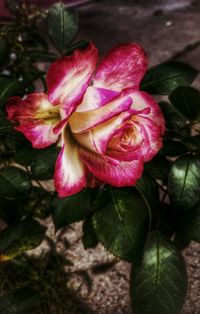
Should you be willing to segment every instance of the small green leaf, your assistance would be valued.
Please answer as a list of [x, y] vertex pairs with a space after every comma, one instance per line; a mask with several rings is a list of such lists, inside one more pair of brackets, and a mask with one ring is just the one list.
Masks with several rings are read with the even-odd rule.
[[104, 193], [109, 193], [109, 201], [101, 208], [94, 212], [92, 219], [94, 229], [98, 239], [111, 253], [125, 260], [130, 261], [138, 262], [142, 254], [147, 232], [149, 225], [149, 215], [147, 206], [144, 200], [137, 191], [135, 188], [110, 188], [109, 191]]
[[131, 277], [131, 297], [133, 310], [135, 314], [179, 314], [182, 308], [187, 290], [187, 272], [184, 260], [171, 241], [167, 240], [164, 236], [157, 232], [154, 232], [149, 235], [141, 265], [137, 267], [133, 266]]
[[144, 168], [147, 173], [152, 177], [156, 179], [160, 180], [164, 183], [166, 183], [168, 180], [168, 175], [170, 166], [170, 162], [163, 156], [159, 154], [158, 154], [150, 161], [146, 163], [145, 162]]
[[4, 106], [6, 103], [9, 97], [17, 95], [23, 94], [24, 87], [24, 83], [16, 79], [12, 79], [3, 77], [0, 77], [0, 107]]
[[32, 219], [24, 219], [24, 220], [14, 225], [9, 226], [0, 233], [0, 261], [7, 261], [19, 255], [28, 250], [34, 249], [36, 247], [42, 242], [46, 229], [45, 227], [41, 225], [36, 221]]
[[83, 220], [85, 218], [91, 213], [92, 209], [92, 190], [90, 189], [85, 189], [79, 193], [65, 198], [60, 198], [56, 197], [53, 201], [50, 209], [52, 213], [53, 219], [56, 229], [57, 230], [71, 223]]
[[181, 114], [185, 116], [185, 118], [190, 120], [193, 121], [198, 120], [200, 117], [200, 92], [194, 88], [189, 86], [181, 86], [177, 88], [170, 94], [169, 98], [172, 104]]
[[32, 311], [37, 309], [41, 303], [42, 302], [41, 297], [39, 293], [33, 289], [29, 287], [24, 287], [22, 288], [16, 289], [9, 292], [3, 295], [0, 299], [0, 312], [3, 314], [23, 314], [32, 313]]
[[37, 159], [36, 157], [31, 166], [32, 179], [42, 180], [48, 180], [53, 178], [55, 165], [58, 155], [60, 151], [60, 148], [53, 146], [38, 154]]
[[178, 158], [173, 164], [170, 171], [169, 176], [169, 193], [172, 204], [176, 210], [187, 210], [194, 206], [200, 199], [200, 192], [199, 194], [200, 188], [200, 155], [186, 155]]
[[9, 121], [8, 121], [6, 117], [0, 117], [0, 136], [6, 137], [8, 139], [12, 139], [16, 141], [14, 142], [22, 141], [24, 140], [24, 136], [19, 132], [14, 129], [13, 124]]
[[146, 74], [141, 84], [141, 89], [148, 92], [152, 94], [156, 94], [165, 95], [170, 94], [173, 90], [179, 86], [184, 85], [190, 85], [196, 77], [198, 75], [198, 71], [189, 65], [185, 64], [185, 63], [173, 61], [173, 62], [164, 63], [154, 67], [149, 70]]
[[184, 131], [182, 129], [186, 127], [187, 123], [187, 119], [178, 112], [170, 103], [166, 102], [162, 101], [164, 102], [160, 102], [159, 104], [161, 108], [165, 118], [167, 130], [168, 129], [172, 130], [181, 129], [181, 133], [182, 132]]
[[85, 249], [87, 249], [96, 247], [98, 243], [98, 239], [95, 232], [94, 231], [93, 224], [92, 226], [91, 218], [88, 218], [84, 221], [83, 226], [83, 235], [82, 240], [84, 248]]
[[28, 193], [32, 186], [31, 182], [28, 177], [26, 172], [23, 170], [19, 168], [12, 166], [10, 166], [0, 171], [0, 196], [3, 196], [9, 198], [14, 198], [19, 196], [23, 196], [24, 194]]
[[48, 31], [51, 38], [56, 47], [60, 52], [64, 52], [64, 51], [74, 39], [78, 31], [78, 16], [76, 12], [76, 11], [69, 9], [66, 8], [63, 3], [56, 3], [50, 8], [48, 16]]
[[57, 55], [44, 50], [30, 50], [28, 51], [23, 55], [30, 58], [31, 60], [39, 62], [50, 62], [54, 61], [57, 57]]
[[188, 152], [188, 148], [183, 144], [183, 142], [176, 140], [175, 140], [168, 139], [163, 141], [163, 147], [160, 151], [160, 153], [166, 156], [173, 157], [179, 156], [184, 154]]

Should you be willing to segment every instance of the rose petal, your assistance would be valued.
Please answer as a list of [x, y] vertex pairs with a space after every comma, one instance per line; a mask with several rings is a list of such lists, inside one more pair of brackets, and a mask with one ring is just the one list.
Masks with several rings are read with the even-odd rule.
[[70, 118], [69, 123], [73, 133], [78, 133], [83, 132], [104, 122], [124, 111], [128, 111], [132, 103], [132, 99], [129, 97], [125, 96], [121, 95], [123, 96], [118, 97], [111, 102], [106, 105], [102, 107], [97, 109], [84, 112], [74, 112]]
[[70, 131], [67, 127], [64, 131], [63, 140], [63, 146], [56, 162], [54, 180], [55, 188], [58, 193], [59, 197], [65, 197], [76, 193], [82, 190], [86, 185], [86, 173], [84, 165], [80, 158], [79, 153], [79, 149], [72, 136]]
[[141, 91], [131, 92], [127, 91], [127, 96], [131, 97], [133, 101], [131, 108], [131, 109], [135, 109], [140, 110], [149, 109], [149, 112], [144, 112], [144, 111], [138, 114], [138, 116], [142, 116], [152, 120], [155, 124], [161, 127], [161, 133], [164, 134], [165, 128], [165, 122], [163, 114], [159, 106], [152, 96], [151, 96], [145, 92]]
[[81, 148], [80, 150], [80, 154], [83, 161], [89, 170], [96, 177], [101, 181], [105, 182], [114, 186], [120, 187], [125, 186], [133, 186], [140, 177], [141, 177], [143, 169], [143, 164], [142, 160], [136, 160], [129, 162], [120, 162], [116, 161], [116, 163], [112, 162], [111, 160], [98, 155], [89, 151], [85, 149]]
[[111, 50], [109, 54], [103, 59], [98, 68], [96, 74], [94, 82], [94, 86], [98, 87], [107, 88], [116, 91], [120, 91], [126, 88], [133, 88], [138, 89], [140, 83], [147, 69], [147, 58], [145, 53], [143, 49], [140, 45], [136, 44], [123, 44]]
[[84, 95], [83, 100], [76, 110], [78, 112], [82, 112], [91, 110], [96, 109], [103, 106], [111, 101], [118, 96], [119, 96], [119, 92], [117, 92], [110, 90], [102, 88], [98, 88], [93, 86], [89, 86], [87, 89], [86, 93]]
[[[121, 134], [116, 134], [113, 136], [108, 144], [106, 154], [107, 155], [113, 158], [115, 158], [121, 161], [130, 161], [138, 159], [142, 159], [143, 161], [143, 155], [141, 152], [141, 146], [143, 146], [143, 152], [145, 148], [145, 147], [143, 143], [144, 141], [144, 137], [142, 132], [143, 128], [137, 123], [132, 124], [131, 129], [132, 127], [132, 131], [131, 131], [133, 139], [132, 138], [133, 143], [125, 145], [122, 140], [123, 136], [124, 136], [124, 132], [126, 132], [126, 128], [127, 129], [131, 128], [125, 125], [129, 123], [129, 119], [121, 128]], [[149, 144], [147, 148], [147, 152], [149, 149]]]
[[67, 118], [76, 108], [81, 102], [83, 98], [85, 92], [90, 82], [92, 76], [95, 69], [98, 58], [98, 52], [96, 47], [91, 43], [86, 49], [82, 50], [75, 50], [71, 56], [66, 56], [54, 62], [51, 66], [48, 72], [47, 77], [47, 82], [49, 99], [52, 104], [55, 105], [61, 104], [61, 112], [62, 118]]
[[[146, 162], [152, 159], [158, 152], [162, 147], [163, 143], [162, 142], [162, 127], [161, 127], [157, 125], [151, 120], [147, 118], [141, 117], [138, 120], [143, 129], [144, 142], [141, 146], [141, 153], [144, 157], [144, 161]], [[149, 148], [147, 151], [147, 147]]]
[[19, 123], [19, 126], [16, 126], [15, 129], [23, 133], [27, 139], [31, 141], [33, 147], [38, 148], [43, 148], [48, 146], [54, 143], [58, 140], [58, 136], [53, 133], [53, 128], [60, 122], [59, 108], [52, 106], [48, 99], [48, 95], [41, 93], [35, 93], [33, 94], [29, 94], [24, 100], [18, 97], [14, 97], [10, 98], [6, 108], [8, 115], [9, 120]]
[[127, 111], [123, 112], [116, 116], [101, 124], [82, 133], [74, 133], [74, 136], [77, 141], [83, 146], [88, 149], [96, 153], [103, 154], [105, 154], [107, 147], [108, 142], [121, 126], [123, 122], [129, 118], [130, 118], [131, 114]]

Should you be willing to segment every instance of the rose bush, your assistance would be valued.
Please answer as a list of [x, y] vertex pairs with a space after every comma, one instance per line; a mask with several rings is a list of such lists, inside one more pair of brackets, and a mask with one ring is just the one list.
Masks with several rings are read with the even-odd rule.
[[143, 169], [143, 163], [149, 161], [158, 151], [162, 145], [162, 138], [165, 128], [164, 118], [159, 107], [153, 98], [148, 94], [139, 90], [140, 83], [147, 69], [147, 58], [142, 47], [137, 44], [123, 44], [113, 49], [98, 65], [98, 50], [91, 42], [86, 49], [77, 50], [70, 56], [66, 56], [57, 60], [51, 65], [47, 75], [47, 81], [48, 93], [32, 93], [22, 99], [18, 97], [12, 97], [6, 107], [9, 119], [18, 124], [15, 128], [22, 133], [31, 141], [34, 148], [44, 148], [58, 141], [62, 148], [56, 163], [54, 180], [56, 189], [61, 198], [78, 192], [87, 186], [94, 186], [100, 181], [119, 187], [124, 186], [133, 186], [141, 176]]
[[[46, 13], [23, 1], [6, 1], [8, 7], [15, 19], [1, 19], [0, 31], [0, 219], [0, 262], [7, 264], [0, 274], [2, 284], [0, 306], [3, 312], [21, 313], [22, 309], [29, 314], [34, 308], [41, 312], [67, 311], [68, 297], [66, 281], [69, 276], [80, 276], [90, 291], [93, 276], [110, 269], [120, 259], [133, 264], [130, 279], [130, 296], [134, 313], [180, 314], [186, 296], [188, 279], [185, 263], [180, 251], [192, 241], [200, 242], [200, 170], [200, 92], [191, 85], [200, 72], [186, 63], [170, 60], [147, 70], [147, 57], [139, 44], [124, 44], [115, 48], [99, 63], [97, 48], [85, 39], [76, 42], [78, 27], [78, 14], [60, 2], [55, 4]], [[92, 263], [77, 272], [72, 269], [77, 262], [73, 253], [68, 261], [67, 251], [71, 243], [74, 250], [79, 239], [72, 240], [69, 224], [82, 221], [82, 243], [85, 249], [94, 248], [99, 242], [117, 258], [107, 264], [96, 265]], [[43, 240], [49, 244], [48, 257], [41, 252], [38, 258], [39, 273], [35, 272], [25, 254], [20, 255], [39, 246]], [[11, 287], [25, 287], [10, 291], [6, 270], [10, 268], [9, 277], [17, 276], [16, 285], [12, 279]], [[40, 267], [45, 260], [44, 268], [48, 283], [46, 292]], [[48, 27], [43, 39], [39, 26], [42, 21]], [[157, 104], [150, 95], [165, 96], [165, 100]], [[23, 268], [32, 271], [24, 283]], [[45, 181], [52, 180], [54, 175], [56, 191]], [[44, 63], [52, 63], [46, 76]], [[71, 291], [77, 296], [81, 296], [81, 289]], [[39, 83], [44, 86], [44, 92], [38, 92]], [[64, 291], [59, 285], [64, 281]], [[70, 301], [69, 314], [73, 311]], [[57, 290], [54, 298], [53, 287]], [[14, 263], [19, 272], [13, 269]], [[54, 44], [54, 51], [49, 50]], [[54, 264], [53, 270], [49, 264]]]

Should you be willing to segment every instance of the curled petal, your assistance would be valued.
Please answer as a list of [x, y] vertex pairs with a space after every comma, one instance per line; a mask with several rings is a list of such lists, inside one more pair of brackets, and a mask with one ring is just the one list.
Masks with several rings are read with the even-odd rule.
[[[141, 91], [129, 92], [128, 90], [127, 95], [127, 96], [131, 97], [133, 101], [131, 108], [131, 109], [135, 110], [143, 110], [138, 115], [139, 116], [147, 117], [147, 118], [152, 120], [155, 124], [161, 127], [161, 133], [164, 134], [165, 130], [165, 122], [163, 114], [158, 104], [153, 98], [153, 97], [145, 92]], [[147, 110], [145, 111], [144, 111], [145, 108]], [[147, 109], [149, 109], [148, 113]]]
[[86, 185], [86, 177], [85, 168], [83, 163], [80, 158], [79, 153], [79, 149], [76, 143], [72, 137], [70, 130], [66, 128], [63, 135], [63, 146], [56, 162], [54, 178], [54, 182], [55, 188], [58, 193], [59, 197], [64, 197], [69, 196], [78, 192], [82, 190]]
[[142, 127], [143, 131], [142, 132], [144, 139], [143, 143], [142, 143], [140, 151], [144, 158], [144, 162], [146, 162], [152, 159], [158, 152], [162, 147], [163, 143], [162, 142], [162, 129], [161, 127], [156, 125], [153, 121], [147, 118], [141, 117], [140, 117], [138, 121]]
[[[143, 129], [138, 123], [134, 123], [131, 127], [130, 143], [123, 143], [123, 139], [126, 135], [126, 130], [128, 130], [129, 132], [130, 126], [126, 123], [121, 127], [120, 132], [116, 133], [111, 139], [108, 144], [106, 153], [109, 157], [119, 159], [117, 160], [126, 161], [131, 161], [137, 159], [142, 159], [143, 161], [143, 155], [141, 152], [141, 147], [143, 147], [143, 153], [145, 152], [144, 139], [143, 132], [142, 134]], [[149, 149], [149, 144], [146, 148], [147, 152]]]
[[99, 87], [111, 89], [115, 91], [120, 91], [126, 88], [133, 88], [137, 90], [142, 79], [147, 69], [147, 58], [145, 53], [143, 49], [140, 45], [136, 44], [123, 44], [111, 50], [109, 54], [103, 59], [98, 68], [96, 74], [94, 82], [94, 86]]
[[78, 112], [82, 112], [91, 110], [99, 108], [110, 102], [119, 95], [119, 92], [117, 92], [110, 90], [102, 88], [95, 87], [93, 86], [89, 86], [87, 89], [86, 93], [84, 95], [83, 99], [81, 103], [77, 108], [76, 111]]
[[70, 118], [69, 123], [73, 133], [78, 133], [86, 131], [89, 129], [94, 127], [106, 121], [107, 121], [113, 117], [124, 111], [128, 111], [129, 110], [132, 103], [132, 99], [130, 97], [121, 95], [123, 96], [119, 97], [118, 97], [111, 102], [107, 104], [102, 107], [97, 109], [84, 112], [74, 112]]
[[119, 162], [116, 160], [109, 159], [98, 155], [82, 148], [80, 151], [81, 158], [89, 170], [96, 177], [101, 181], [105, 182], [114, 186], [120, 187], [125, 186], [131, 186], [135, 185], [136, 181], [141, 177], [143, 169], [143, 164], [142, 160], [136, 160], [128, 162]]
[[101, 124], [82, 133], [74, 133], [74, 136], [77, 141], [83, 146], [88, 149], [96, 153], [103, 154], [105, 154], [107, 147], [108, 144], [112, 137], [120, 128], [124, 121], [126, 121], [131, 115], [132, 114], [127, 111], [126, 112], [122, 112], [118, 115]]
[[53, 130], [60, 121], [59, 108], [52, 106], [48, 99], [48, 95], [41, 93], [36, 93], [30, 94], [24, 99], [18, 97], [14, 97], [10, 98], [6, 108], [8, 115], [8, 119], [19, 124], [15, 129], [23, 133], [27, 139], [31, 141], [33, 147], [38, 148], [43, 148], [48, 146], [54, 143], [58, 140], [58, 136], [54, 134]]
[[75, 50], [71, 56], [66, 56], [54, 62], [51, 66], [48, 72], [47, 77], [47, 85], [48, 89], [49, 101], [54, 105], [61, 104], [61, 110], [62, 118], [67, 118], [76, 108], [81, 102], [83, 98], [85, 92], [90, 82], [92, 76], [95, 69], [98, 58], [98, 52], [96, 47], [91, 43], [86, 49], [80, 50]]

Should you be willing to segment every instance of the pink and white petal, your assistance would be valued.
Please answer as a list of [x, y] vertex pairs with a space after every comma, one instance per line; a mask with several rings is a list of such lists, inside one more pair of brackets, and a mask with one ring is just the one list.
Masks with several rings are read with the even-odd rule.
[[[163, 143], [162, 138], [162, 131], [163, 133], [162, 127], [157, 125], [151, 120], [147, 118], [141, 117], [139, 117], [138, 120], [143, 129], [144, 142], [143, 143], [141, 147], [141, 153], [142, 153], [144, 157], [144, 161], [146, 162], [152, 159], [158, 152], [162, 147]], [[147, 147], [149, 148], [147, 151]]]
[[132, 99], [129, 97], [125, 96], [121, 95], [123, 96], [118, 97], [111, 102], [107, 104], [102, 107], [97, 109], [84, 112], [74, 112], [70, 118], [69, 123], [73, 133], [78, 133], [83, 132], [100, 124], [107, 121], [122, 112], [127, 111], [129, 110], [132, 103]]
[[145, 53], [142, 47], [138, 44], [131, 43], [129, 44], [122, 44], [111, 50], [109, 54], [104, 58], [98, 67], [97, 70], [94, 81], [94, 86], [98, 87], [111, 89], [115, 91], [120, 91], [126, 88], [133, 88], [137, 90], [144, 75], [147, 69], [147, 58]]
[[26, 98], [22, 99], [19, 97], [14, 97], [10, 98], [6, 107], [7, 112], [9, 120], [19, 124], [14, 128], [23, 133], [27, 139], [31, 141], [33, 147], [38, 148], [43, 148], [48, 146], [54, 143], [58, 140], [58, 136], [54, 134], [53, 130], [60, 121], [59, 108], [52, 106], [48, 100], [48, 96], [43, 93], [34, 93], [26, 96]]
[[79, 50], [75, 50], [71, 56], [66, 56], [54, 62], [51, 66], [48, 72], [47, 77], [47, 85], [48, 89], [49, 101], [54, 105], [61, 104], [61, 108], [62, 118], [67, 118], [76, 108], [81, 102], [83, 98], [85, 92], [90, 82], [92, 76], [95, 70], [98, 59], [98, 52], [96, 47], [92, 43], [85, 49]]
[[102, 88], [95, 87], [93, 86], [89, 86], [87, 89], [86, 93], [84, 95], [83, 99], [81, 103], [77, 108], [76, 111], [78, 112], [82, 112], [96, 109], [101, 107], [110, 102], [119, 95], [119, 92], [114, 91]]
[[106, 158], [106, 156], [103, 157], [82, 148], [80, 150], [80, 154], [83, 161], [86, 166], [93, 175], [99, 179], [99, 180], [117, 187], [132, 186], [136, 184], [137, 180], [141, 177], [143, 169], [143, 164], [142, 160], [136, 160], [129, 162], [120, 162], [116, 161], [116, 163], [111, 160]]
[[[131, 127], [127, 126], [126, 128], [126, 122], [122, 129], [123, 133], [124, 134], [117, 134], [113, 136], [108, 144], [106, 154], [110, 157], [115, 158], [121, 161], [131, 161], [137, 159], [142, 159], [143, 161], [143, 155], [141, 152], [141, 147], [144, 147], [144, 137], [142, 133], [143, 130], [141, 126], [137, 123], [132, 124], [131, 129], [131, 142], [127, 144], [122, 141], [123, 137], [125, 132], [127, 131], [125, 130]], [[147, 150], [148, 152], [149, 147], [148, 145]]]
[[59, 197], [66, 197], [74, 194], [79, 192], [86, 186], [87, 182], [86, 174], [86, 170], [84, 165], [80, 158], [79, 152], [79, 148], [73, 138], [69, 129], [66, 128], [63, 135], [63, 146], [56, 162], [55, 168], [54, 181], [55, 188], [58, 193]]
[[73, 134], [75, 138], [80, 144], [81, 145], [90, 150], [96, 153], [101, 154], [105, 154], [107, 147], [107, 146], [113, 135], [117, 133], [120, 129], [122, 125], [126, 120], [130, 118], [131, 114], [127, 110], [126, 112], [122, 112], [118, 115], [101, 124], [82, 133], [75, 133]]
[[150, 109], [149, 112], [150, 113], [141, 112], [141, 114], [144, 118], [146, 116], [153, 121], [154, 121], [155, 124], [161, 127], [162, 131], [161, 133], [164, 134], [165, 128], [165, 122], [163, 114], [159, 106], [152, 96], [142, 91], [138, 91], [134, 92], [127, 92], [127, 96], [131, 97], [133, 101], [131, 108], [132, 109], [142, 110], [142, 109], [146, 108]]

